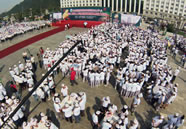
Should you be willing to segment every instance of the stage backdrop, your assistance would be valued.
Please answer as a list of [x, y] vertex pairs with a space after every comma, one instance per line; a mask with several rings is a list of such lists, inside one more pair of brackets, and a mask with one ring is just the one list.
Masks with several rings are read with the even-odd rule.
[[128, 14], [121, 14], [121, 23], [128, 24], [132, 24], [138, 26], [140, 26], [141, 20], [141, 16], [139, 16]]
[[54, 19], [58, 20], [62, 18], [62, 14], [60, 13], [53, 13], [53, 19]]
[[62, 8], [62, 13], [63, 19], [76, 20], [82, 20], [97, 21], [109, 21], [110, 17], [111, 10], [110, 8], [98, 7], [76, 7], [72, 8]]

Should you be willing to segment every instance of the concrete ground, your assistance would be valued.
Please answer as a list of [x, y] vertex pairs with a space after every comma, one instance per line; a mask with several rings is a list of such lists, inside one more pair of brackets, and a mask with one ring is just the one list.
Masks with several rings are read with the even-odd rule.
[[[110, 96], [111, 100], [111, 103], [117, 105], [119, 110], [123, 104], [131, 105], [132, 98], [126, 98], [119, 96], [115, 89], [110, 85], [106, 87], [105, 86], [101, 86], [97, 88], [90, 88], [88, 83], [83, 83], [81, 78], [77, 79], [78, 85], [73, 87], [70, 86], [69, 77], [63, 78], [61, 74], [55, 76], [55, 82], [57, 86], [57, 92], [60, 93], [61, 83], [66, 84], [69, 88], [69, 93], [83, 91], [87, 93], [86, 113], [85, 118], [84, 116], [79, 124], [74, 124], [68, 123], [64, 120], [60, 121], [56, 119], [55, 112], [52, 100], [48, 101], [45, 103], [35, 102], [32, 96], [25, 105], [27, 110], [26, 109], [26, 114], [29, 114], [29, 118], [39, 114], [41, 112], [46, 113], [53, 122], [61, 129], [91, 129], [91, 125], [90, 122], [92, 113], [100, 106], [102, 97], [106, 96]], [[0, 60], [0, 70], [1, 68], [0, 76], [4, 85], [8, 86], [8, 83], [11, 78], [9, 74], [8, 68], [13, 65], [18, 63], [18, 61], [23, 61], [22, 56], [22, 52], [27, 49], [35, 56], [37, 61], [36, 54], [41, 46], [45, 49], [48, 47], [52, 49], [56, 48], [60, 42], [64, 41], [66, 35], [78, 33], [87, 30], [83, 28], [73, 28], [69, 30], [61, 32], [30, 45], [8, 56]], [[165, 109], [160, 110], [160, 114], [166, 115], [169, 114], [173, 114], [176, 112], [186, 115], [186, 110], [183, 108], [186, 104], [186, 90], [185, 88], [186, 84], [185, 82], [186, 70], [182, 68], [180, 74], [176, 79], [176, 83], [179, 83], [178, 91], [178, 95], [175, 101]], [[137, 108], [136, 112], [134, 116], [129, 115], [130, 121], [136, 117], [140, 123], [140, 129], [149, 129], [151, 121], [153, 116], [158, 114], [142, 97], [142, 102]], [[174, 70], [179, 64], [180, 56], [177, 56], [176, 60], [174, 60], [169, 56], [168, 62]], [[41, 77], [41, 74], [47, 72], [43, 69], [38, 68], [37, 73], [36, 71], [38, 81]], [[184, 124], [180, 129], [186, 129], [186, 121]], [[24, 96], [28, 93], [24, 90], [22, 96]], [[6, 44], [5, 43], [3, 47], [6, 48]], [[24, 41], [24, 35], [22, 38]]]

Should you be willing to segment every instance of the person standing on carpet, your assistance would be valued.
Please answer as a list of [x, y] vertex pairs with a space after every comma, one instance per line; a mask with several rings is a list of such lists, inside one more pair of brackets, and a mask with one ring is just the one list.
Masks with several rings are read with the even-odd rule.
[[70, 78], [71, 86], [73, 86], [75, 82], [76, 85], [78, 85], [78, 84], [75, 79], [76, 74], [76, 70], [75, 72], [74, 68], [71, 68], [71, 73]]

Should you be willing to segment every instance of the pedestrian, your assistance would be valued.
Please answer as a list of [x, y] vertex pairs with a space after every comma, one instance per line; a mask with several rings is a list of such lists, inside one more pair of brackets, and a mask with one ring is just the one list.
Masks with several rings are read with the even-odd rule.
[[182, 124], [183, 126], [185, 116], [183, 115], [179, 117], [175, 125], [175, 129], [178, 129]]
[[132, 121], [131, 122], [129, 129], [138, 129], [138, 126], [139, 124], [136, 118]]
[[7, 93], [3, 85], [2, 84], [1, 82], [0, 84], [0, 103], [4, 103], [5, 101], [5, 97], [7, 94]]
[[180, 67], [177, 67], [177, 68], [174, 72], [171, 82], [171, 83], [175, 83], [174, 82], [176, 78], [180, 72]]
[[133, 116], [133, 112], [134, 113], [136, 108], [141, 102], [140, 98], [141, 97], [138, 96], [134, 97], [134, 98], [131, 105], [131, 113]]
[[77, 102], [75, 105], [75, 109], [74, 107], [73, 112], [75, 118], [75, 122], [78, 123], [79, 123], [81, 119], [80, 110], [80, 106]]
[[11, 91], [14, 95], [15, 93], [16, 98], [19, 99], [20, 99], [20, 95], [16, 85], [12, 82], [14, 81], [11, 81], [10, 84]]
[[39, 87], [36, 92], [37, 94], [43, 102], [46, 102], [46, 94], [43, 88], [44, 87]]
[[35, 58], [32, 54], [30, 59], [32, 64], [33, 69], [34, 73], [37, 69], [37, 67], [35, 62]]
[[81, 92], [79, 93], [80, 97], [78, 97], [80, 108], [80, 112], [82, 117], [85, 116], [85, 110], [86, 100], [86, 96], [85, 92]]
[[41, 54], [37, 53], [38, 63], [39, 61], [39, 66], [41, 69], [43, 65], [42, 56]]
[[44, 50], [41, 46], [39, 50], [41, 57], [44, 53]]
[[68, 104], [64, 104], [66, 105], [62, 108], [62, 110], [64, 113], [65, 118], [67, 122], [71, 121], [69, 122], [73, 123], [72, 117], [73, 113], [72, 108], [73, 110], [73, 106]]
[[87, 24], [89, 23], [85, 22], [84, 23], [84, 28], [87, 28]]
[[178, 49], [176, 47], [175, 50], [173, 52], [173, 58], [176, 59], [176, 55], [178, 54]]
[[57, 115], [57, 119], [58, 117], [61, 121], [63, 119], [62, 112], [62, 108], [60, 102], [61, 101], [56, 101], [58, 100], [54, 101], [54, 107], [56, 111]]
[[153, 128], [160, 128], [160, 125], [163, 123], [164, 119], [164, 118], [161, 114], [160, 116], [156, 116], [152, 119], [152, 123], [151, 124]]
[[63, 84], [61, 85], [62, 89], [61, 87], [61, 92], [64, 98], [65, 97], [68, 95], [68, 87], [65, 85]]
[[74, 86], [74, 82], [77, 86], [78, 84], [75, 79], [76, 75], [76, 70], [75, 72], [74, 68], [71, 68], [71, 72], [70, 77], [71, 86]]
[[22, 54], [23, 58], [26, 64], [26, 62], [27, 58], [28, 60], [27, 53], [25, 50]]
[[180, 62], [182, 67], [184, 67], [185, 63], [185, 55], [186, 54], [182, 55], [181, 60]]
[[92, 123], [93, 129], [98, 129], [100, 126], [98, 116], [102, 113], [99, 111], [95, 111], [97, 112], [93, 113], [92, 118]]
[[175, 126], [177, 122], [179, 117], [179, 113], [175, 113], [174, 115], [168, 115], [168, 119], [167, 123], [168, 125], [172, 125]]
[[102, 108], [103, 112], [104, 112], [108, 111], [108, 107], [110, 103], [111, 103], [110, 98], [108, 95], [107, 97], [103, 97], [102, 102]]

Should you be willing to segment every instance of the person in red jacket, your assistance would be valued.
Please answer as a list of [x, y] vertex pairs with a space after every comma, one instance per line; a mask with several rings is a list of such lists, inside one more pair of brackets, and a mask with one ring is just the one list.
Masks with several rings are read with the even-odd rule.
[[71, 86], [73, 86], [75, 82], [76, 85], [78, 85], [78, 84], [75, 79], [76, 74], [76, 70], [75, 72], [74, 68], [71, 68], [71, 73], [70, 78]]
[[15, 94], [16, 98], [20, 99], [20, 95], [16, 85], [13, 83], [13, 81], [10, 82], [10, 87], [12, 94]]

